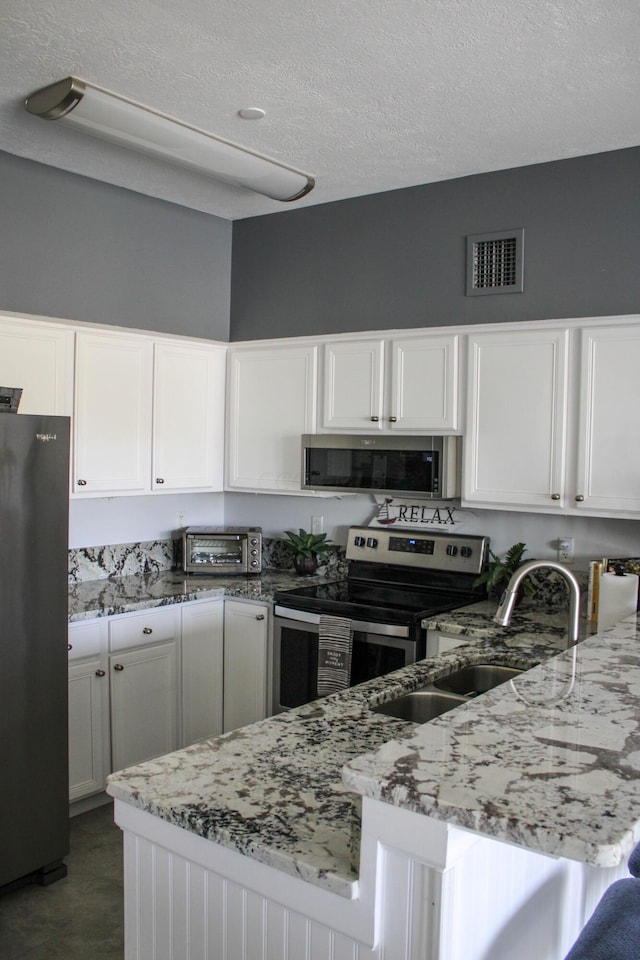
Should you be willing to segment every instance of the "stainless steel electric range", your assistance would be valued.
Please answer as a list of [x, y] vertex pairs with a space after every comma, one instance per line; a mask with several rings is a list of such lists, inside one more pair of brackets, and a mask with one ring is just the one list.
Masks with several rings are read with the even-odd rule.
[[350, 683], [354, 685], [407, 665], [425, 656], [425, 637], [420, 621], [434, 613], [448, 611], [485, 598], [485, 592], [472, 586], [487, 558], [489, 538], [391, 528], [350, 527], [346, 551], [349, 567], [348, 578], [278, 592], [275, 597], [273, 695], [274, 711], [279, 712], [311, 701], [317, 698], [318, 641], [322, 616], [348, 618], [352, 630], [353, 646]]

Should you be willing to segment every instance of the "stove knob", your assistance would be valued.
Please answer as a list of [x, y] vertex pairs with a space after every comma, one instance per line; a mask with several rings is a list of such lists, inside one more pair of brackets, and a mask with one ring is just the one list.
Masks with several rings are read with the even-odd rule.
[[458, 548], [454, 545], [453, 544], [449, 544], [446, 548], [446, 554], [451, 557], [455, 557], [456, 556], [458, 552]]
[[375, 549], [378, 545], [378, 541], [376, 538], [370, 537], [369, 539], [368, 537], [366, 543], [367, 547]]
[[466, 558], [467, 558], [471, 557], [473, 552], [471, 547], [463, 546], [460, 551], [461, 557]]
[[361, 536], [357, 535], [354, 539], [354, 545], [357, 547], [363, 547], [365, 544], [365, 538]]
[[258, 551], [254, 549], [252, 550], [251, 551], [251, 556], [257, 556]]

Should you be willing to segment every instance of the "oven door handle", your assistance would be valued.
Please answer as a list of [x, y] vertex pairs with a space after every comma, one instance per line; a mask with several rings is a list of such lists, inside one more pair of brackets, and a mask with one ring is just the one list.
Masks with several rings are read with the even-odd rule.
[[[391, 624], [350, 620], [352, 630], [380, 636], [405, 638], [409, 637], [410, 629], [407, 625]], [[287, 620], [319, 625], [320, 619], [320, 614], [280, 606], [276, 604], [274, 612], [275, 617]]]

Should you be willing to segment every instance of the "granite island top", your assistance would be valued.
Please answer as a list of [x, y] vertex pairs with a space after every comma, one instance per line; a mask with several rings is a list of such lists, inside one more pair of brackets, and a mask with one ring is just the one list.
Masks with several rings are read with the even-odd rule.
[[[462, 610], [458, 626], [467, 632], [467, 642], [453, 650], [321, 700], [112, 775], [107, 790], [112, 796], [236, 851], [348, 898], [357, 895], [360, 791], [430, 813], [413, 800], [421, 795], [416, 784], [421, 729], [406, 721], [371, 712], [370, 707], [427, 684], [461, 666], [489, 660], [528, 669], [566, 647], [566, 612], [515, 613], [511, 627], [506, 630], [490, 623], [486, 603]], [[427, 725], [439, 745], [440, 755], [433, 761], [450, 770], [460, 762], [461, 781], [470, 785], [469, 794], [473, 795], [474, 785], [483, 786], [480, 776], [470, 776], [477, 743], [468, 756], [459, 752], [455, 762], [448, 757], [448, 727], [457, 713], [476, 707], [479, 717], [490, 716], [501, 696], [495, 690]], [[405, 787], [392, 762], [395, 756], [412, 758]], [[528, 823], [535, 816], [536, 794], [528, 807]], [[545, 756], [556, 749], [545, 740], [539, 746]], [[505, 754], [520, 745], [507, 742], [501, 746]], [[531, 765], [534, 751], [518, 757]], [[447, 614], [449, 631], [457, 614]], [[499, 764], [496, 769], [501, 784], [505, 783]], [[522, 728], [517, 732], [521, 740], [529, 735]], [[473, 624], [484, 636], [472, 636]], [[495, 735], [490, 749], [498, 750]], [[442, 628], [441, 617], [432, 626]], [[474, 826], [483, 829], [480, 818]]]

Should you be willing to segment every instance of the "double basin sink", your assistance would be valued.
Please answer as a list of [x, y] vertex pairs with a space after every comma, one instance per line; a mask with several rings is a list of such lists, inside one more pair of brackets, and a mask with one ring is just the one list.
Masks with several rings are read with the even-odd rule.
[[383, 714], [418, 724], [423, 724], [453, 709], [463, 703], [521, 674], [522, 670], [499, 664], [480, 663], [465, 667], [435, 681], [429, 685], [372, 708], [374, 712]]

